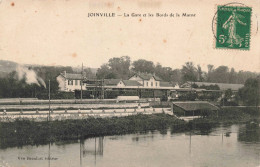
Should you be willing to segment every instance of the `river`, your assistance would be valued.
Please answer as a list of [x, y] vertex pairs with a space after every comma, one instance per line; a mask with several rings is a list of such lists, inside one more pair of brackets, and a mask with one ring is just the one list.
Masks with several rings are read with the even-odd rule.
[[77, 141], [69, 141], [37, 146], [28, 146], [0, 149], [0, 166], [23, 167], [78, 167], [82, 166], [91, 167], [163, 167], [171, 166], [182, 167], [260, 167], [260, 132], [259, 128], [250, 128], [245, 125], [235, 125], [223, 126], [211, 129], [208, 133], [196, 131], [181, 133], [172, 133], [169, 131], [158, 131], [139, 134], [131, 134], [119, 136], [109, 136], [93, 138]]

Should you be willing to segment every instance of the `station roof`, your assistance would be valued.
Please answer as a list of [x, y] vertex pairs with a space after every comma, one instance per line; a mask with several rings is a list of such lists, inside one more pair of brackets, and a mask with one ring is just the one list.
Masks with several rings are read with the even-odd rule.
[[173, 85], [169, 82], [160, 82], [160, 86], [163, 87], [173, 87]]
[[122, 81], [125, 85], [126, 86], [141, 86], [143, 85], [138, 82], [134, 80], [122, 80]]
[[187, 82], [190, 83], [195, 84], [199, 86], [203, 86], [203, 85], [207, 86], [212, 85], [218, 85], [220, 89], [221, 90], [225, 90], [230, 89], [234, 91], [239, 91], [237, 90], [241, 88], [245, 85], [241, 84], [237, 84], [223, 83], [219, 83], [203, 82]]
[[137, 76], [138, 76], [144, 80], [150, 80], [150, 78], [154, 77], [155, 80], [159, 81], [163, 80], [162, 79], [155, 75], [147, 73], [138, 73], [134, 75]]
[[218, 107], [206, 101], [185, 101], [183, 102], [174, 102], [172, 103], [173, 105], [178, 107], [186, 111], [190, 111], [203, 110], [207, 110], [214, 111], [219, 109]]
[[105, 85], [114, 86], [112, 85], [116, 86], [121, 80], [122, 79], [104, 79], [104, 85]]
[[61, 73], [60, 75], [67, 79], [72, 80], [81, 80], [82, 78], [82, 74], [72, 73], [65, 73], [67, 74]]

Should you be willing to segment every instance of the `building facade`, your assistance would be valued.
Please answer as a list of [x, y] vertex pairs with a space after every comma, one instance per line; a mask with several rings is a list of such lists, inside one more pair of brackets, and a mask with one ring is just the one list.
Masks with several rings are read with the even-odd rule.
[[[115, 98], [118, 96], [138, 96], [141, 98], [155, 98], [155, 97], [159, 98], [164, 97], [164, 98], [168, 96], [171, 90], [175, 89], [175, 87], [169, 82], [163, 82], [160, 78], [156, 76], [151, 74], [147, 74], [139, 73], [140, 74], [135, 74], [132, 76], [127, 80], [117, 79], [89, 80], [87, 79], [83, 81], [86, 85], [86, 89], [84, 92], [84, 97], [87, 98]], [[75, 95], [78, 96], [80, 92], [78, 90]]]
[[141, 87], [148, 88], [158, 88], [160, 87], [160, 83], [162, 80], [158, 77], [154, 75], [150, 74], [138, 73], [140, 74], [134, 74], [131, 78], [130, 76], [129, 80], [134, 81], [140, 82], [139, 83], [143, 86]]
[[[58, 83], [59, 83], [59, 91], [68, 92], [74, 92], [76, 90], [81, 90], [81, 85], [82, 81], [85, 77], [82, 76], [82, 74], [68, 73], [65, 71], [62, 73], [56, 78]], [[86, 90], [86, 84], [83, 83], [82, 88], [82, 90]]]

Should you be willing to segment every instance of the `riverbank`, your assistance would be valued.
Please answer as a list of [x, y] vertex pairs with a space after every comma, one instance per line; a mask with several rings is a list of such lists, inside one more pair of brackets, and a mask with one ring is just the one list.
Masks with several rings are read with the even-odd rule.
[[[218, 112], [211, 115], [203, 118], [204, 121], [213, 122], [217, 122], [226, 124], [245, 123], [249, 121], [254, 119], [259, 120], [260, 118], [260, 114], [259, 109], [249, 107], [245, 108], [238, 108], [232, 107], [234, 108], [221, 108]], [[199, 120], [198, 118], [197, 120]]]
[[92, 137], [98, 136], [113, 135], [121, 135], [129, 133], [135, 133], [155, 130], [159, 130], [166, 129], [175, 124], [185, 128], [186, 123], [184, 121], [180, 120], [175, 117], [165, 114], [156, 114], [150, 115], [138, 114], [131, 116], [123, 117], [101, 118], [96, 118], [92, 117], [87, 119], [81, 120], [71, 120], [35, 122], [31, 121], [23, 120], [19, 120], [12, 122], [4, 122], [0, 123], [0, 143], [1, 147], [8, 146], [14, 146], [31, 145], [44, 144], [50, 142], [54, 142], [62, 140], [69, 140]]
[[83, 120], [73, 120], [49, 121], [37, 122], [25, 120], [17, 120], [13, 122], [4, 122], [0, 123], [0, 148], [16, 146], [45, 144], [49, 142], [55, 142], [59, 141], [80, 139], [99, 136], [114, 135], [121, 135], [131, 133], [140, 133], [157, 130], [163, 133], [170, 128], [171, 132], [174, 133], [193, 130], [198, 130], [203, 131], [208, 134], [212, 128], [222, 124], [244, 123], [256, 118], [255, 114], [250, 114], [239, 110], [234, 111], [222, 109], [224, 110], [219, 111], [218, 115], [215, 114], [193, 120], [189, 122], [186, 122], [168, 114], [154, 114], [150, 115], [140, 114], [124, 117], [100, 118], [91, 117]]

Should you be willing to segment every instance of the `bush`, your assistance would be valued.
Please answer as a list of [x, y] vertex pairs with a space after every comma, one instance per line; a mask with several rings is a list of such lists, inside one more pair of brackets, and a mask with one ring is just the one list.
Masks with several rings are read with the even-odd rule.
[[145, 131], [158, 130], [165, 130], [172, 125], [180, 122], [174, 117], [165, 114], [161, 114], [147, 115], [138, 114], [133, 116], [124, 117], [102, 118], [89, 118], [85, 120], [65, 120], [61, 121], [41, 122], [37, 122], [22, 120], [18, 120], [14, 122], [0, 123], [0, 148], [5, 147], [27, 145], [34, 145], [63, 140], [70, 140], [97, 136], [112, 135], [120, 135], [128, 133], [136, 133]]

